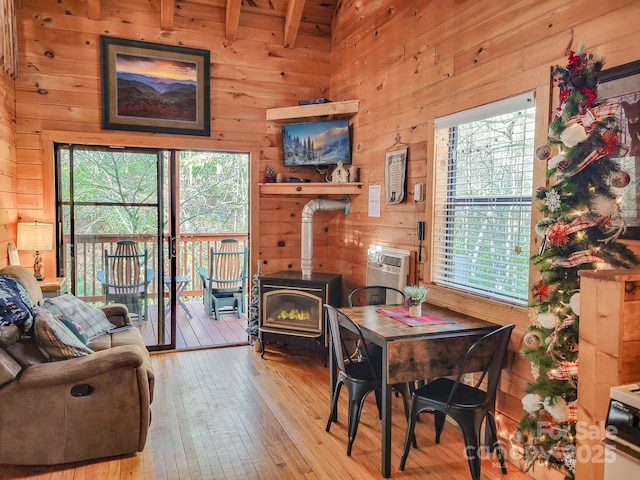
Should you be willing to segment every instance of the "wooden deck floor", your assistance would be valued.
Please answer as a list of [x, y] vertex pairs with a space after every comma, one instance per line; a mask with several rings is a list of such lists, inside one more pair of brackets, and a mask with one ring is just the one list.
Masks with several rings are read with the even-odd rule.
[[[189, 318], [181, 306], [177, 305], [177, 320], [176, 349], [180, 349], [227, 346], [232, 345], [248, 345], [248, 335], [246, 331], [247, 323], [246, 313], [239, 319], [235, 311], [223, 310], [219, 320], [214, 317], [209, 317], [206, 313], [201, 299], [195, 298], [184, 301], [193, 317]], [[157, 344], [157, 312], [156, 308], [150, 308], [150, 320], [141, 322], [140, 329], [147, 346]], [[166, 334], [169, 339], [169, 319], [167, 318]]]
[[[346, 456], [346, 391], [342, 391], [338, 422], [334, 423], [329, 434], [325, 430], [329, 406], [328, 369], [318, 360], [318, 352], [296, 347], [269, 350], [263, 359], [250, 345], [152, 354], [152, 362], [156, 377], [155, 397], [152, 407], [153, 417], [145, 450], [137, 454], [82, 463], [48, 467], [24, 467], [0, 465], [0, 479], [77, 480], [103, 479], [162, 480], [245, 480], [303, 479], [307, 480], [372, 479], [380, 478], [380, 444], [381, 426], [372, 394], [367, 397], [351, 458]], [[454, 424], [446, 424], [439, 446], [434, 443], [433, 419], [425, 414], [415, 429], [419, 448], [412, 449], [403, 473], [398, 468], [406, 425], [401, 398], [393, 397], [392, 480], [466, 480], [470, 478], [460, 431]], [[515, 466], [509, 463], [507, 476], [501, 475], [494, 457], [488, 453], [482, 463], [481, 480], [531, 480]]]

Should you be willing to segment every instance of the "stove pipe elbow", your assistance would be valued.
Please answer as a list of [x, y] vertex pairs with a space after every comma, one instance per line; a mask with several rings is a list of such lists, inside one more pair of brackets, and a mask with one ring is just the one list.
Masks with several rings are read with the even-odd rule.
[[313, 218], [315, 213], [319, 211], [335, 211], [342, 210], [345, 216], [350, 212], [350, 199], [346, 195], [343, 200], [334, 200], [318, 198], [311, 200], [303, 207], [302, 214], [301, 237], [301, 264], [302, 278], [307, 280], [311, 278], [313, 262]]

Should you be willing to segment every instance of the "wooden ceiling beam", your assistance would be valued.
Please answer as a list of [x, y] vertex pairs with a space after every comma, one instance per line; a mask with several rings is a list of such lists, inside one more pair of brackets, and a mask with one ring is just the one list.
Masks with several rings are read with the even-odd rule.
[[285, 19], [284, 42], [284, 48], [294, 47], [300, 25], [305, 2], [305, 0], [289, 0]]
[[87, 0], [87, 15], [89, 19], [94, 20], [101, 20], [101, 9], [100, 0]]
[[174, 18], [175, 0], [161, 0], [160, 18], [161, 26], [161, 30], [165, 31], [169, 31], [173, 30], [174, 26]]
[[237, 36], [242, 0], [227, 0], [226, 13], [226, 26], [225, 39], [232, 41], [236, 40]]

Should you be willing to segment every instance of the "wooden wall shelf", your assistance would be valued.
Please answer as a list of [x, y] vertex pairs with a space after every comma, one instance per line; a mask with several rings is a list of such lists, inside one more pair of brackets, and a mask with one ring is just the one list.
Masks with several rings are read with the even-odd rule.
[[341, 195], [352, 195], [361, 193], [361, 188], [363, 184], [355, 182], [349, 183], [310, 183], [306, 182], [296, 183], [262, 183], [258, 184], [261, 195], [318, 195], [322, 194]]
[[294, 121], [297, 119], [309, 119], [315, 117], [329, 117], [333, 119], [348, 118], [359, 112], [360, 100], [351, 100], [349, 101], [331, 102], [322, 104], [304, 105], [266, 109], [266, 120], [271, 121]]

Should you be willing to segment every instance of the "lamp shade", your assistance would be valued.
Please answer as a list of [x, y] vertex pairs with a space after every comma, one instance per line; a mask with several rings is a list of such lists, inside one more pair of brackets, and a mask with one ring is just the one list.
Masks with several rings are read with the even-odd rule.
[[18, 223], [17, 230], [17, 246], [18, 250], [37, 251], [51, 250], [53, 247], [52, 239], [53, 233], [53, 225], [44, 223], [32, 222], [26, 222], [24, 223]]

